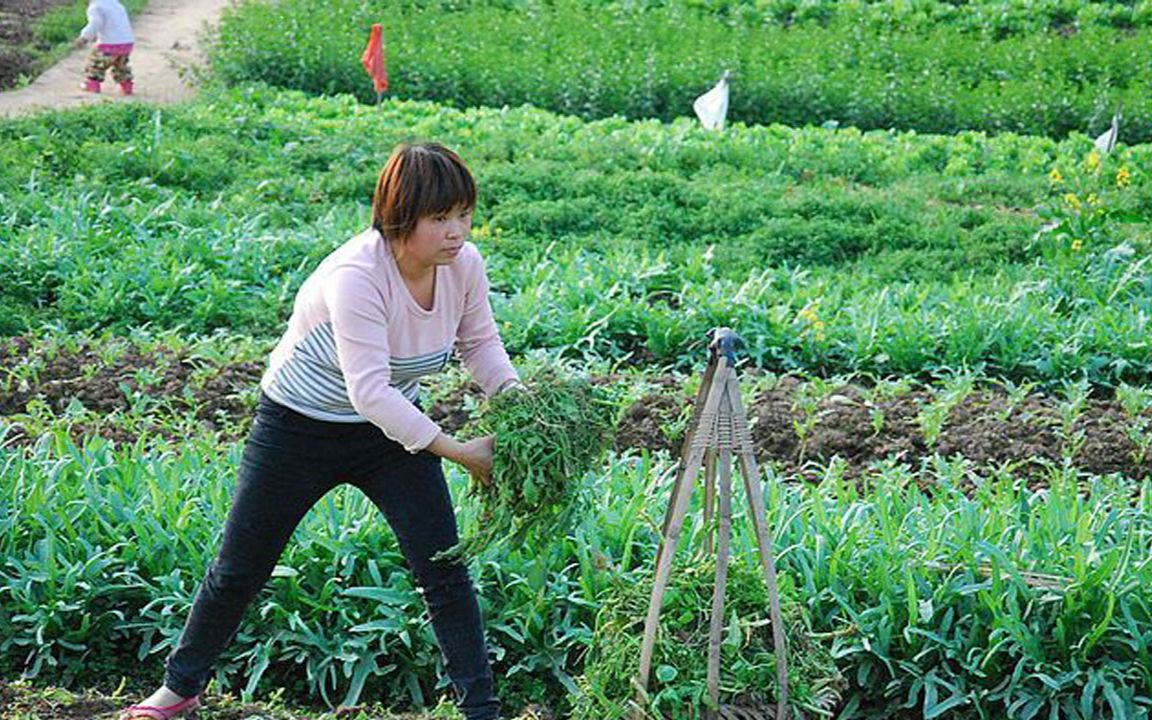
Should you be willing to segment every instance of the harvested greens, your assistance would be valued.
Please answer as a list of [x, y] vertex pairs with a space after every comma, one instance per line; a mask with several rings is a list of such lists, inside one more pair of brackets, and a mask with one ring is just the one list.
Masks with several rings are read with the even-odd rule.
[[594, 468], [609, 444], [613, 420], [613, 409], [603, 390], [584, 379], [552, 369], [539, 371], [521, 388], [505, 391], [489, 399], [482, 407], [471, 432], [474, 436], [495, 436], [492, 481], [487, 485], [472, 481], [468, 496], [479, 501], [483, 508], [478, 526], [470, 530], [458, 545], [436, 555], [433, 560], [449, 560], [470, 557], [495, 544], [518, 541], [542, 530], [552, 533], [567, 526], [578, 508], [582, 478]]

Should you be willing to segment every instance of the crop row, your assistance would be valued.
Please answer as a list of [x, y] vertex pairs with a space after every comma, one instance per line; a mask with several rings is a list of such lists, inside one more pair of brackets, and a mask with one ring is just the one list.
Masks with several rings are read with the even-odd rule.
[[[1112, 214], [1140, 220], [1152, 206], [1140, 169], [1148, 150], [1141, 145], [1093, 162], [1090, 142], [968, 134], [956, 138], [777, 127], [737, 129], [721, 137], [681, 123], [583, 122], [530, 109], [456, 111], [433, 105], [395, 102], [378, 108], [257, 89], [233, 92], [168, 113], [136, 107], [103, 108], [2, 126], [0, 144], [15, 162], [0, 167], [3, 332], [11, 334], [48, 322], [74, 329], [150, 326], [202, 333], [219, 328], [275, 336], [295, 289], [322, 255], [365, 226], [374, 177], [393, 142], [412, 136], [435, 137], [461, 149], [476, 169], [482, 195], [474, 238], [486, 254], [506, 341], [517, 353], [545, 347], [576, 355], [683, 365], [708, 327], [731, 324], [749, 337], [751, 358], [765, 367], [787, 370], [923, 373], [965, 366], [1008, 377], [1054, 379], [1076, 372], [1105, 383], [1149, 378], [1146, 338], [1152, 287], [1146, 261], [1146, 226], [1111, 223]], [[1063, 223], [1061, 232], [1038, 237], [1033, 202]]]
[[[931, 460], [917, 471], [890, 465], [850, 482], [832, 465], [819, 485], [781, 484], [770, 475], [766, 486], [794, 642], [811, 645], [795, 662], [795, 697], [800, 705], [832, 700], [845, 717], [885, 716], [903, 709], [1039, 717], [1136, 716], [1150, 706], [1152, 612], [1145, 590], [1152, 577], [1147, 549], [1152, 541], [1152, 487], [1052, 470], [1046, 490], [1034, 491], [1005, 473], [980, 475], [959, 461]], [[31, 448], [0, 450], [0, 625], [2, 673], [91, 682], [122, 667], [126, 649], [153, 670], [175, 639], [222, 524], [239, 450], [191, 440], [169, 451], [114, 448], [99, 440], [76, 446], [63, 435], [48, 435]], [[292, 695], [336, 702], [377, 696], [426, 703], [443, 687], [431, 634], [390, 532], [365, 497], [341, 490], [328, 496], [307, 518], [216, 673], [222, 686], [255, 693], [282, 686]], [[669, 467], [627, 456], [583, 481], [591, 506], [569, 536], [536, 539], [499, 559], [481, 557], [474, 568], [505, 696], [514, 704], [529, 699], [559, 704], [583, 697], [585, 717], [617, 717], [634, 660], [635, 628], [635, 587], [647, 584]], [[657, 658], [662, 668], [652, 693], [669, 708], [703, 692], [703, 667], [674, 663], [675, 643]], [[679, 589], [666, 617], [668, 636], [685, 638], [703, 630], [689, 595], [706, 595], [707, 572], [695, 571], [702, 586]], [[770, 676], [771, 658], [759, 657], [760, 669], [739, 663], [752, 655], [736, 652], [726, 673], [748, 682]], [[733, 650], [767, 631], [736, 617]], [[752, 558], [754, 542], [740, 515], [734, 553]], [[698, 550], [704, 530], [696, 508], [685, 542]], [[733, 608], [758, 584], [734, 581]], [[465, 527], [476, 521], [470, 501], [458, 509]], [[452, 470], [451, 485], [460, 494], [466, 479]], [[680, 565], [693, 573], [690, 553], [681, 553]]]
[[402, 0], [287, 0], [276, 3], [245, 3], [226, 11], [210, 55], [214, 71], [229, 84], [261, 81], [315, 93], [353, 93], [367, 102], [376, 98], [358, 60], [371, 22], [385, 24], [392, 95], [398, 98], [435, 100], [460, 107], [528, 104], [589, 119], [611, 116], [668, 119], [692, 115], [692, 102], [727, 69], [734, 74], [729, 118], [746, 123], [799, 126], [832, 122], [867, 129], [896, 128], [941, 133], [969, 130], [1020, 132], [1062, 138], [1070, 132], [1098, 133], [1106, 129], [1118, 102], [1124, 104], [1123, 140], [1140, 143], [1152, 138], [1151, 101], [1142, 80], [1152, 74], [1152, 57], [1145, 51], [1152, 28], [1121, 31], [1092, 25], [1072, 34], [1053, 33], [997, 38], [943, 24], [918, 30], [889, 30], [850, 20], [827, 26], [748, 25], [674, 4], [655, 9], [569, 0], [522, 7], [491, 3], [457, 5], [407, 3]]

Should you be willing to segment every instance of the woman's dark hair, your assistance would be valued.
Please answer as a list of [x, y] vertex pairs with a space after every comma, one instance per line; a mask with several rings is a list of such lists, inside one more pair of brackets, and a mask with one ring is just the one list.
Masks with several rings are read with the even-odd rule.
[[404, 239], [413, 233], [419, 218], [447, 213], [456, 208], [471, 210], [476, 203], [476, 187], [470, 171], [456, 153], [437, 143], [404, 144], [396, 146], [380, 175], [374, 196], [372, 226], [384, 236], [391, 239]]

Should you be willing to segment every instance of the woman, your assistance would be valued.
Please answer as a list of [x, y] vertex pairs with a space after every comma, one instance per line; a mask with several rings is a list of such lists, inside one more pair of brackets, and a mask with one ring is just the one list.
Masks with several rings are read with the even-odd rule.
[[272, 353], [254, 425], [246, 445], [221, 546], [199, 590], [177, 648], [167, 658], [164, 686], [140, 704], [126, 709], [121, 718], [174, 718], [197, 708], [212, 665], [234, 634], [245, 610], [266, 581], [298, 522], [324, 494], [345, 481], [365, 492], [385, 515], [422, 592], [464, 716], [469, 720], [497, 719], [499, 713], [476, 595], [465, 567], [459, 563], [432, 563], [430, 557], [458, 542], [455, 518], [440, 458], [459, 463], [481, 482], [488, 482], [492, 461], [493, 437], [459, 442], [446, 434], [416, 406], [420, 377], [444, 368], [454, 347], [483, 391], [492, 394], [520, 381], [499, 339], [488, 300], [488, 285], [482, 259], [468, 239], [477, 191], [470, 173], [458, 155], [437, 144], [399, 145], [381, 173], [374, 198], [372, 227], [332, 252], [299, 289], [287, 330]]

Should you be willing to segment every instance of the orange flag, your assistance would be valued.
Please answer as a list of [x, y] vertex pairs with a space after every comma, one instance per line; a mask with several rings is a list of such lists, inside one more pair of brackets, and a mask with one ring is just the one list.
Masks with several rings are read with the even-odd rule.
[[377, 23], [372, 26], [369, 42], [361, 57], [361, 62], [368, 74], [372, 77], [375, 90], [378, 94], [388, 90], [388, 79], [385, 65], [381, 23]]

